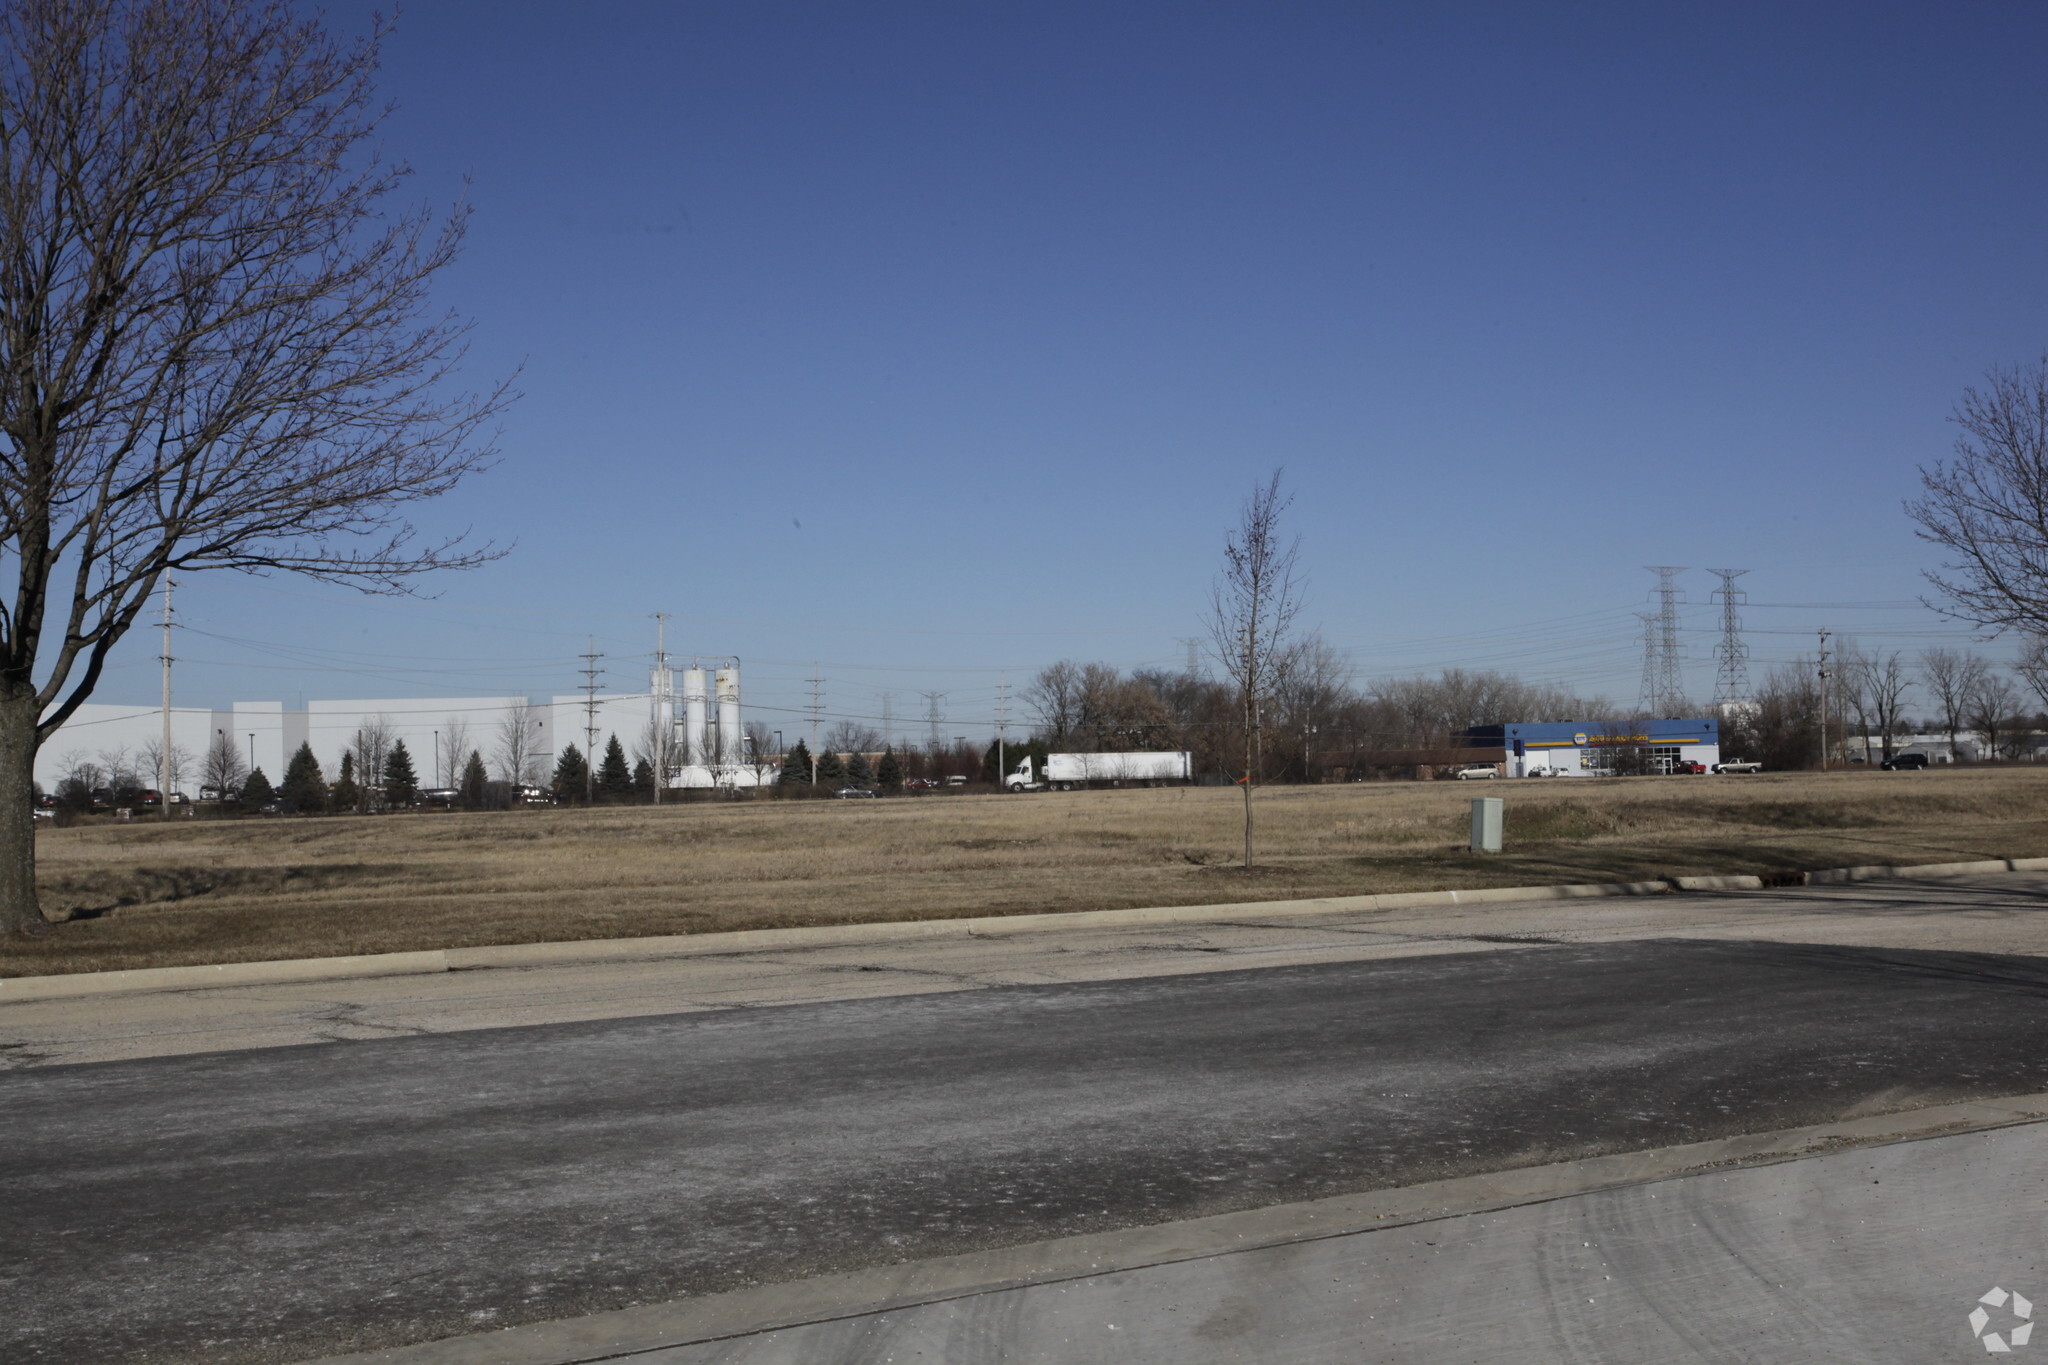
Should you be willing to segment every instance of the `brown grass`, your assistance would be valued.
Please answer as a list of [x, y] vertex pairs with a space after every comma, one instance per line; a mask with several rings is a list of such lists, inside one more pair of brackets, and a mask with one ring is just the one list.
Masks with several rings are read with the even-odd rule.
[[[1231, 864], [1241, 839], [1239, 794], [1226, 788], [1005, 796], [945, 794], [867, 802], [694, 803], [671, 807], [117, 825], [42, 831], [38, 850], [46, 910], [75, 916], [44, 940], [0, 942], [0, 976], [891, 919], [919, 919], [1468, 887], [1621, 880], [1728, 871], [1782, 873], [1841, 864], [2048, 856], [2048, 770], [1966, 769], [1947, 772], [1369, 785], [1265, 789], [1257, 800], [1262, 867], [1249, 875]], [[1469, 798], [1481, 794], [1507, 799], [1507, 851], [1493, 858], [1464, 852]]]

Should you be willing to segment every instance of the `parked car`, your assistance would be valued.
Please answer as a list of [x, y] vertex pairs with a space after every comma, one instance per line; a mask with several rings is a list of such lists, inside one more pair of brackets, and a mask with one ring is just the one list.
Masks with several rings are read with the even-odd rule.
[[222, 800], [222, 791], [218, 786], [206, 785], [200, 788], [198, 800], [202, 803], [216, 803]]
[[834, 796], [841, 799], [876, 798], [876, 792], [867, 788], [856, 786], [846, 786], [838, 789], [834, 792]]
[[1499, 773], [1497, 764], [1471, 764], [1461, 768], [1452, 775], [1458, 780], [1498, 779]]
[[964, 775], [957, 775], [949, 775], [945, 780], [945, 785], [949, 787], [958, 787], [965, 786], [969, 779]]
[[54, 823], [55, 815], [55, 810], [38, 805], [33, 808], [33, 819], [37, 822], [49, 821]]
[[903, 785], [906, 790], [924, 790], [937, 788], [939, 784], [936, 779], [926, 778], [912, 778], [906, 780]]
[[1555, 777], [1560, 775], [1557, 770], [1548, 766], [1538, 765], [1525, 769], [1523, 776], [1532, 778], [1541, 777]]
[[1673, 763], [1672, 772], [1679, 775], [1705, 775], [1708, 770], [1706, 764], [1692, 760], [1678, 760]]
[[1895, 755], [1891, 758], [1883, 761], [1880, 766], [1884, 771], [1923, 770], [1929, 766], [1928, 756], [1923, 752], [1910, 752]]
[[1759, 762], [1738, 759], [1734, 759], [1715, 764], [1712, 770], [1716, 774], [1739, 773], [1761, 773], [1763, 765]]

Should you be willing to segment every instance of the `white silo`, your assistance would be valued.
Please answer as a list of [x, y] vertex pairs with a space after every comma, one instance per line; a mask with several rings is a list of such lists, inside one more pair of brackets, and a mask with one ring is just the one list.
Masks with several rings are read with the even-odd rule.
[[718, 716], [718, 760], [722, 766], [737, 766], [744, 762], [740, 704], [739, 669], [735, 666], [716, 670]]
[[711, 760], [708, 741], [707, 708], [707, 675], [704, 669], [693, 667], [684, 672], [684, 686], [686, 764], [694, 766], [707, 765]]

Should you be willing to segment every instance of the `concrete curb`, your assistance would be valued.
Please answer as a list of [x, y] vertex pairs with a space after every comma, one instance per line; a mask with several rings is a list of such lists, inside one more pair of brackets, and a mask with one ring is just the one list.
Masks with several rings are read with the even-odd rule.
[[[1752, 875], [1679, 877], [1639, 882], [1492, 888], [920, 921], [893, 921], [636, 938], [490, 946], [371, 955], [0, 978], [0, 1004], [71, 997], [291, 983], [305, 981], [733, 954], [946, 937], [990, 937], [1047, 931], [1500, 903], [1763, 889], [1763, 878]], [[1804, 873], [1803, 884], [1822, 885], [1877, 879], [1935, 877], [1991, 872], [2048, 870], [2048, 857], [1906, 866], [1870, 865]]]
[[316, 1361], [306, 1365], [588, 1365], [658, 1350], [981, 1295], [1494, 1211], [1735, 1167], [1772, 1165], [1853, 1147], [1885, 1145], [2033, 1123], [2048, 1118], [2048, 1093], [1937, 1106], [1908, 1112], [1486, 1174], [1101, 1234], [1086, 1235], [765, 1286]]

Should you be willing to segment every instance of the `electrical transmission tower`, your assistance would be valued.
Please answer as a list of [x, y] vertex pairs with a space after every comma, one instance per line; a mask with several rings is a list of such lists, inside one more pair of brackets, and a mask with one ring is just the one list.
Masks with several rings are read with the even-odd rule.
[[940, 692], [924, 692], [920, 694], [927, 700], [927, 716], [929, 728], [929, 753], [938, 754], [941, 748], [941, 736], [942, 716], [940, 704], [947, 694]]
[[1656, 643], [1657, 663], [1654, 704], [1650, 709], [1654, 715], [1666, 718], [1675, 717], [1686, 706], [1679, 635], [1678, 609], [1683, 591], [1674, 585], [1675, 574], [1685, 571], [1683, 566], [1645, 566], [1659, 577], [1658, 594], [1661, 607], [1656, 619]]
[[1200, 666], [1199, 649], [1203, 641], [1201, 637], [1177, 637], [1178, 642], [1186, 648], [1186, 672], [1188, 677], [1193, 678], [1198, 677], [1201, 671]]
[[1639, 711], [1647, 715], [1657, 712], [1658, 684], [1661, 672], [1658, 650], [1658, 637], [1655, 627], [1657, 617], [1655, 613], [1636, 613], [1642, 632], [1639, 637], [1644, 649], [1638, 704]]
[[885, 748], [893, 748], [894, 732], [894, 705], [896, 694], [893, 690], [880, 693], [881, 707], [881, 727]]
[[1725, 714], [1728, 707], [1747, 702], [1749, 690], [1746, 663], [1748, 651], [1742, 640], [1738, 606], [1746, 600], [1746, 593], [1734, 587], [1735, 579], [1749, 571], [1744, 569], [1716, 569], [1709, 571], [1721, 578], [1721, 587], [1713, 592], [1712, 598], [1720, 601], [1722, 608], [1721, 640], [1716, 648], [1717, 678], [1714, 705]]
[[598, 731], [597, 714], [598, 707], [597, 696], [604, 670], [597, 666], [597, 661], [605, 656], [595, 650], [594, 636], [590, 636], [587, 652], [580, 656], [585, 660], [585, 666], [581, 671], [586, 680], [582, 687], [586, 694], [586, 752], [586, 800], [594, 800], [594, 775], [598, 763], [595, 747], [595, 737]]

